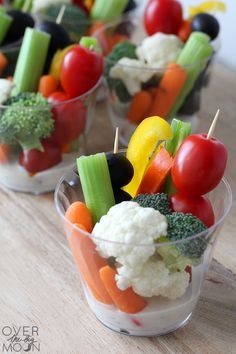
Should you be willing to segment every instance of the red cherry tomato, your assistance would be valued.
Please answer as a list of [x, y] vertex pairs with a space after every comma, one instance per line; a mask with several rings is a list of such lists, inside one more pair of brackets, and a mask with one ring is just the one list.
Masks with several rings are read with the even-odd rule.
[[209, 200], [206, 196], [201, 196], [192, 198], [185, 195], [179, 192], [170, 197], [171, 207], [172, 209], [177, 212], [190, 213], [195, 216], [197, 217], [208, 227], [212, 226], [214, 223], [214, 212], [211, 204]]
[[73, 140], [77, 138], [84, 132], [86, 123], [86, 107], [80, 99], [75, 99], [71, 101], [69, 95], [63, 92], [55, 92], [48, 97], [48, 102], [53, 106], [52, 111], [54, 117], [55, 123], [55, 127], [54, 131], [51, 136], [47, 141], [60, 145], [66, 144]]
[[157, 32], [162, 32], [168, 34], [177, 34], [178, 31], [183, 21], [182, 16], [182, 7], [180, 3], [176, 0], [149, 0], [149, 1], [145, 9], [144, 18], [144, 24], [148, 35], [152, 35]]
[[36, 149], [32, 149], [27, 151], [23, 151], [23, 152], [19, 157], [19, 164], [25, 168], [29, 173], [36, 173], [50, 168], [62, 161], [61, 151], [59, 147], [55, 146], [53, 146], [45, 142], [43, 142], [44, 151], [43, 152]]
[[227, 151], [225, 145], [215, 138], [207, 139], [206, 134], [193, 134], [188, 136], [181, 145], [174, 159], [171, 173], [173, 182], [177, 189], [179, 191], [191, 197], [198, 196], [206, 194], [212, 190], [218, 185], [224, 174], [227, 161]]
[[89, 14], [88, 8], [86, 7], [84, 3], [86, 1], [82, 0], [73, 0], [73, 2], [72, 0], [73, 4], [79, 7], [83, 10], [84, 10], [85, 13]]
[[62, 62], [61, 71], [61, 83], [64, 90], [67, 93], [72, 97], [77, 97], [85, 93], [91, 89], [98, 81], [102, 74], [103, 70], [103, 60], [101, 54], [80, 45], [76, 45], [66, 54]]

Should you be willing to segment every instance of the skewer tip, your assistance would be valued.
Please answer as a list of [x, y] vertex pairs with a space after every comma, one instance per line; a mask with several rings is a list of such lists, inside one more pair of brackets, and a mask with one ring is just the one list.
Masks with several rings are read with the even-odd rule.
[[220, 110], [221, 109], [218, 109], [213, 120], [207, 135], [207, 139], [210, 139], [212, 136], [214, 132], [217, 121], [219, 116]]
[[119, 129], [120, 128], [116, 127], [115, 137], [114, 144], [114, 151], [113, 149], [114, 154], [118, 152], [118, 148], [119, 136]]

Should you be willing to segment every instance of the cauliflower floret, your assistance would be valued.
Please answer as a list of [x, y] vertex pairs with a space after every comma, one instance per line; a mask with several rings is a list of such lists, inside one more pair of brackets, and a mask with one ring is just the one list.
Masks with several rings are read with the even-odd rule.
[[0, 79], [0, 104], [1, 104], [6, 100], [9, 98], [11, 91], [14, 85], [10, 80], [4, 79]]
[[122, 290], [132, 287], [135, 292], [140, 295], [146, 297], [158, 296], [160, 295], [167, 298], [171, 299], [175, 299], [183, 295], [189, 283], [189, 275], [186, 271], [172, 273], [170, 274], [168, 269], [165, 265], [163, 261], [159, 260], [149, 260], [144, 264], [143, 264], [141, 270], [139, 266], [137, 269], [131, 268], [126, 265], [122, 266], [117, 269], [118, 273], [116, 277], [117, 286]]
[[136, 54], [140, 61], [147, 63], [149, 67], [156, 68], [161, 68], [172, 62], [175, 62], [183, 46], [182, 42], [178, 37], [174, 35], [170, 35], [162, 33], [157, 33], [153, 35], [145, 38], [140, 46], [136, 48]]
[[[150, 70], [145, 70], [145, 67], [149, 67], [143, 62], [135, 59], [125, 58], [125, 57], [121, 59], [110, 69], [109, 76], [114, 79], [118, 79], [122, 80], [128, 91], [131, 95], [133, 95], [141, 90], [141, 83], [146, 82], [153, 76], [153, 72]], [[144, 70], [140, 70], [141, 67]]]
[[[167, 224], [166, 217], [152, 208], [143, 208], [138, 203], [130, 201], [117, 204], [110, 209], [107, 215], [104, 215], [96, 225], [93, 230], [93, 235], [97, 237], [92, 240], [97, 244], [97, 249], [101, 256], [107, 258], [112, 256], [116, 258], [116, 261], [124, 265], [130, 266], [132, 268], [140, 268], [155, 252], [155, 248], [154, 241], [158, 239], [159, 237], [167, 234]], [[99, 238], [106, 240], [106, 241], [99, 240]], [[145, 244], [145, 246], [139, 246]]]

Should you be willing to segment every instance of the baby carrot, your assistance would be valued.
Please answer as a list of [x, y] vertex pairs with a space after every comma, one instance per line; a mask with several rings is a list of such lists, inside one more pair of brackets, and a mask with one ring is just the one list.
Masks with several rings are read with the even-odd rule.
[[0, 163], [4, 163], [8, 161], [8, 160], [7, 156], [9, 155], [11, 148], [11, 146], [6, 144], [2, 144], [1, 146], [0, 144]]
[[65, 218], [66, 218], [71, 222], [73, 223], [82, 224], [88, 232], [91, 232], [93, 228], [93, 224], [92, 217], [91, 213], [87, 207], [83, 202], [78, 201], [73, 203], [72, 203], [67, 210], [65, 214]]
[[7, 65], [8, 64], [8, 60], [7, 58], [4, 54], [0, 52], [0, 76]]
[[[95, 298], [99, 301], [106, 304], [113, 304], [112, 300], [104, 286], [99, 274], [99, 270], [107, 264], [107, 260], [101, 257], [96, 250], [96, 246], [93, 242], [90, 237], [83, 234], [78, 230], [74, 229], [68, 238], [68, 241], [73, 255], [80, 272], [81, 277], [92, 293]], [[77, 224], [78, 227], [85, 229], [82, 225]]]
[[147, 91], [140, 91], [134, 95], [130, 105], [127, 117], [130, 122], [137, 125], [146, 117], [146, 113], [147, 113], [152, 103], [152, 98], [151, 94]]
[[142, 180], [138, 190], [137, 194], [144, 194], [146, 193], [151, 194], [160, 192], [160, 190], [171, 168], [173, 163], [173, 159], [164, 147], [162, 147], [160, 151], [157, 154], [149, 166]]
[[189, 20], [185, 20], [180, 27], [177, 34], [180, 39], [185, 43], [188, 39], [192, 31], [191, 26], [191, 21]]
[[43, 75], [40, 79], [38, 88], [38, 92], [39, 92], [46, 98], [50, 96], [53, 92], [57, 91], [57, 82], [56, 78], [52, 75]]
[[187, 74], [184, 68], [177, 64], [169, 64], [159, 85], [157, 89], [155, 99], [154, 97], [153, 103], [150, 110], [148, 111], [148, 115], [151, 116], [157, 115], [163, 118], [167, 118], [185, 82], [187, 78]]
[[126, 313], [136, 313], [142, 310], [147, 304], [145, 300], [140, 296], [133, 291], [131, 287], [123, 291], [118, 288], [116, 284], [115, 276], [117, 272], [107, 265], [99, 270], [101, 279], [107, 291], [118, 309]]

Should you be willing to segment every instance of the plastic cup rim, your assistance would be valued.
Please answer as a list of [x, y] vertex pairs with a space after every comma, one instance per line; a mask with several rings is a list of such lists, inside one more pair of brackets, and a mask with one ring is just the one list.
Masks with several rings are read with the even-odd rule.
[[[149, 244], [145, 243], [141, 244], [130, 243], [110, 240], [98, 237], [89, 232], [85, 231], [69, 221], [69, 220], [65, 218], [65, 215], [61, 209], [58, 202], [58, 195], [60, 187], [65, 178], [68, 173], [67, 171], [60, 179], [57, 184], [54, 195], [54, 200], [57, 212], [61, 217], [63, 221], [71, 228], [72, 228], [85, 236], [98, 240], [100, 242], [106, 242], [114, 244], [118, 244], [122, 245], [140, 247], [148, 247], [153, 246], [156, 248], [178, 244], [184, 243], [188, 241], [193, 240], [210, 233], [214, 231], [217, 227], [221, 225], [228, 214], [231, 208], [232, 204], [232, 191], [228, 181], [226, 177], [223, 177], [220, 183], [224, 182], [223, 183], [227, 191], [228, 199], [228, 204], [226, 209], [222, 215], [217, 222], [216, 222], [210, 227], [201, 232], [181, 240], [170, 241], [153, 244]], [[118, 152], [122, 152], [126, 150], [121, 150]]]

